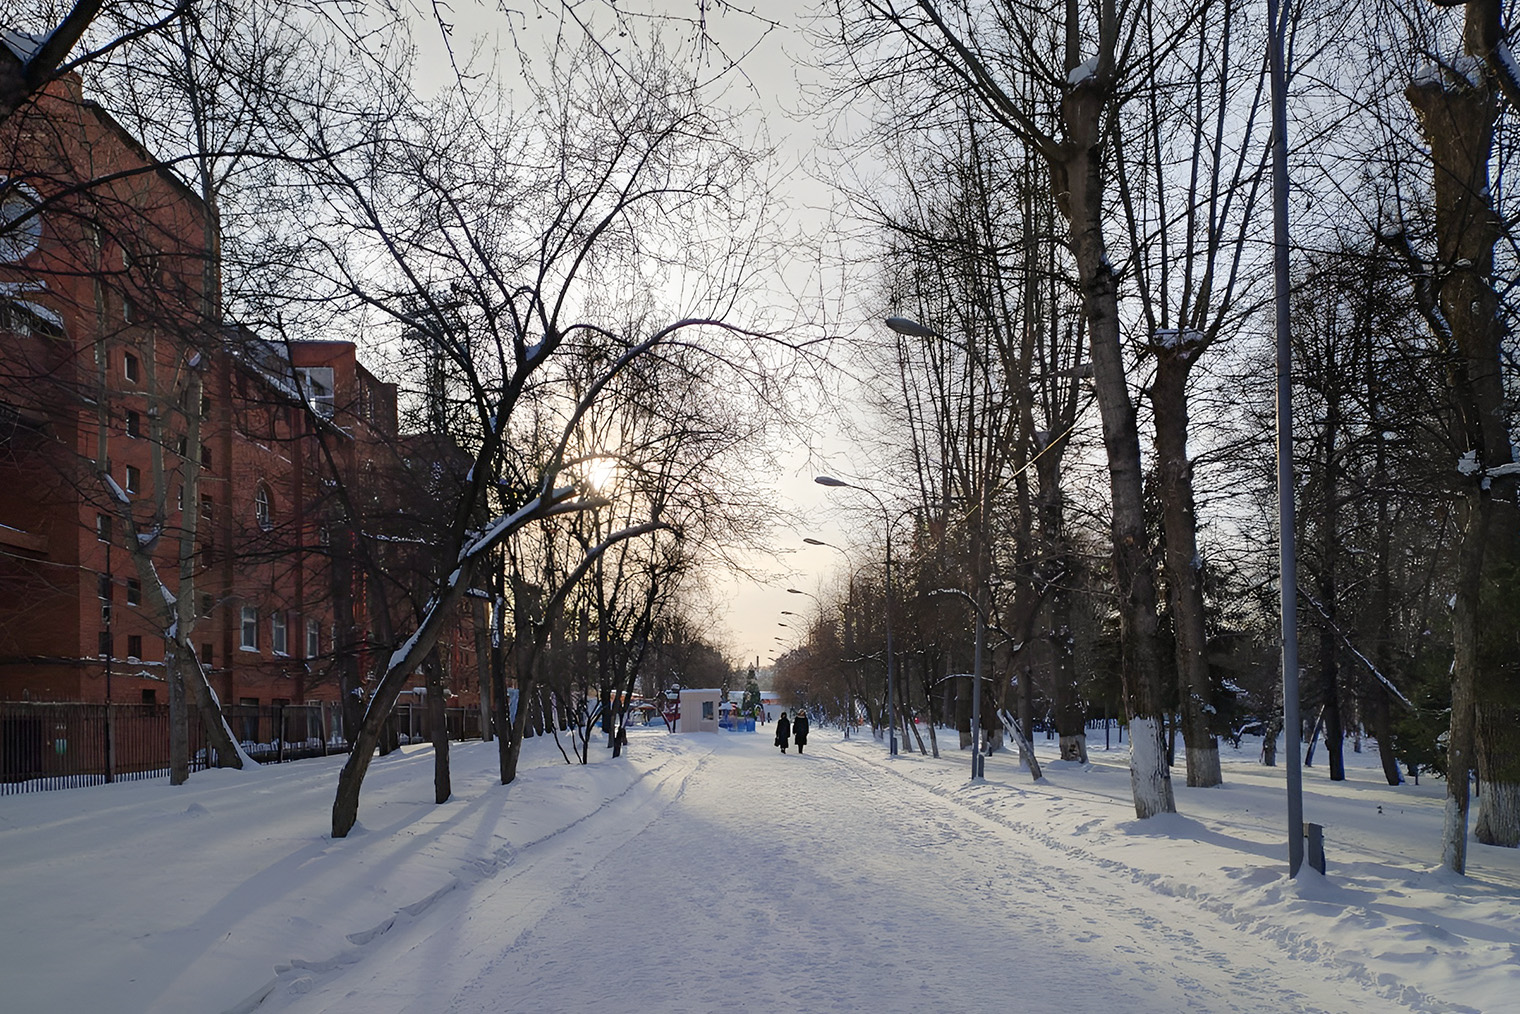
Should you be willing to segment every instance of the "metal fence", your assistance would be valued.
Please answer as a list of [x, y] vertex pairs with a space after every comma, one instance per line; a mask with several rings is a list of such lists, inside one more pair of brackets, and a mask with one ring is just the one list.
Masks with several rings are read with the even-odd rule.
[[[169, 775], [169, 707], [152, 705], [16, 702], [0, 704], [0, 795], [94, 785]], [[248, 755], [260, 763], [278, 763], [349, 751], [350, 747], [343, 725], [341, 707], [334, 702], [302, 705], [230, 705], [223, 708], [229, 727]], [[402, 705], [395, 708], [389, 718], [399, 744], [431, 741], [431, 720], [426, 707]], [[450, 740], [480, 738], [480, 714], [475, 709], [449, 708], [445, 719]], [[191, 771], [202, 770], [211, 762], [198, 712], [191, 706], [188, 717]]]

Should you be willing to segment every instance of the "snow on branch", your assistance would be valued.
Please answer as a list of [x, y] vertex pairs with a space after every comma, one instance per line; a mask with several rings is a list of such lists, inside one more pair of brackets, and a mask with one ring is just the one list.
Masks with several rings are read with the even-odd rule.
[[1417, 706], [1406, 697], [1392, 682], [1389, 678], [1379, 671], [1375, 664], [1362, 653], [1340, 627], [1331, 619], [1327, 610], [1323, 605], [1300, 587], [1299, 592], [1300, 596], [1313, 606], [1330, 629], [1377, 680], [1395, 697], [1412, 710], [1418, 710]]
[[1517, 65], [1515, 58], [1507, 43], [1501, 41], [1494, 47], [1488, 64], [1495, 74], [1502, 91], [1514, 103], [1520, 95], [1520, 65]]
[[487, 526], [474, 538], [462, 545], [456, 562], [463, 563], [494, 546], [502, 537], [519, 527], [528, 519], [551, 505], [559, 505], [574, 494], [574, 487], [558, 487], [546, 496], [535, 497], [512, 514], [501, 516]]

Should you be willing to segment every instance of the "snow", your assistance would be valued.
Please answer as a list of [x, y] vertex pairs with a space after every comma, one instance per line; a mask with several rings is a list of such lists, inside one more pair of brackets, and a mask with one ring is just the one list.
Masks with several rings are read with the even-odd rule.
[[39, 35], [9, 28], [0, 28], [0, 40], [18, 59], [24, 63], [32, 58], [44, 45], [51, 34], [45, 35]]
[[1319, 766], [1305, 770], [1305, 819], [1324, 824], [1328, 872], [1287, 879], [1282, 768], [1257, 765], [1258, 742], [1221, 746], [1224, 787], [1176, 790], [1178, 814], [1134, 819], [1124, 743], [1105, 752], [1103, 730], [1089, 731], [1090, 766], [1058, 761], [1055, 740], [1036, 739], [1047, 777], [1032, 785], [1010, 750], [987, 757], [985, 781], [970, 783], [967, 755], [888, 757], [880, 742], [815, 726], [805, 756], [777, 754], [768, 732], [677, 736], [634, 728], [623, 759], [594, 743], [589, 766], [565, 765], [552, 739], [529, 739], [515, 784], [496, 784], [496, 744], [454, 744], [452, 801], [433, 805], [431, 748], [410, 746], [371, 765], [359, 824], [345, 840], [327, 835], [340, 756], [252, 770], [199, 772], [180, 788], [161, 780], [0, 797], [0, 936], [8, 1009], [133, 1012], [397, 1012], [818, 1010], [904, 1012], [1020, 1009], [1083, 1012], [1494, 1012], [1511, 1009], [1520, 980], [1520, 852], [1468, 843], [1468, 879], [1439, 870], [1444, 783], [1386, 787], [1373, 749], [1347, 755], [1348, 781], [1331, 784]]
[[1156, 347], [1169, 349], [1189, 346], [1200, 345], [1205, 341], [1205, 335], [1202, 331], [1192, 328], [1179, 329], [1175, 328], [1157, 328], [1154, 333], [1154, 343]]
[[1449, 61], [1427, 63], [1419, 68], [1413, 76], [1412, 82], [1415, 87], [1428, 87], [1438, 85], [1446, 90], [1448, 83], [1455, 84], [1459, 79], [1465, 87], [1476, 88], [1482, 86], [1483, 64], [1481, 60], [1469, 54], [1464, 53], [1456, 56]]
[[1067, 82], [1069, 86], [1077, 86], [1096, 74], [1099, 60], [1098, 56], [1094, 55], [1076, 67], [1069, 71]]
[[1497, 44], [1494, 49], [1494, 57], [1502, 73], [1512, 87], [1520, 88], [1520, 69], [1508, 44], [1501, 40]]

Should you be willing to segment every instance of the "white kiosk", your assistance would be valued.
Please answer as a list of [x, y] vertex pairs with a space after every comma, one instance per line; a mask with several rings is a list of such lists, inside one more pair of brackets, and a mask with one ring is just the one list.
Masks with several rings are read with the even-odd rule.
[[710, 689], [682, 689], [679, 693], [679, 702], [680, 714], [675, 731], [681, 733], [711, 732], [716, 734], [719, 730], [719, 708], [721, 697], [721, 690], [716, 688]]

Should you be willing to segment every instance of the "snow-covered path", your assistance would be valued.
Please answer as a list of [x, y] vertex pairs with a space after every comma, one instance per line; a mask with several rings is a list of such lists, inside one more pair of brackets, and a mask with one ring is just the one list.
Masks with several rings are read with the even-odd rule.
[[455, 744], [452, 799], [433, 804], [431, 748], [416, 745], [374, 760], [353, 834], [334, 841], [327, 827], [340, 756], [243, 771], [202, 771], [178, 788], [159, 780], [0, 797], [0, 1011], [108, 1011], [112, 1014], [687, 1012], [967, 1012], [1050, 1009], [1076, 1014], [1123, 1012], [1509, 1014], [1520, 991], [1520, 851], [1470, 844], [1468, 878], [1434, 869], [1444, 795], [1442, 784], [1383, 785], [1374, 750], [1349, 755], [1346, 782], [1306, 773], [1305, 818], [1325, 823], [1330, 875], [1286, 878], [1281, 769], [1257, 764], [1258, 743], [1225, 750], [1225, 786], [1177, 790], [1179, 814], [1135, 820], [1122, 743], [1095, 739], [1090, 766], [1055, 761], [1055, 742], [1037, 741], [1047, 777], [1033, 785], [1009, 752], [988, 757], [986, 781], [969, 785], [965, 753], [887, 758], [882, 743], [817, 728], [806, 756], [774, 752], [767, 733], [682, 736], [634, 730], [622, 759], [594, 744], [589, 765], [567, 763], [551, 737], [528, 740], [517, 781], [499, 785], [495, 743]]
[[1277, 944], [1174, 897], [1158, 896], [1123, 875], [1056, 855], [957, 802], [897, 774], [890, 763], [827, 740], [805, 756], [780, 755], [756, 737], [732, 737], [716, 752], [677, 754], [601, 811], [541, 845], [511, 852], [509, 869], [447, 899], [404, 927], [394, 928], [353, 962], [325, 970], [293, 969], [260, 1009], [317, 1012], [502, 1014], [512, 1012], [787, 1010], [897, 1012], [1001, 1010], [1024, 1006], [1071, 1011], [1365, 1014], [1389, 1003], [1328, 963], [1288, 958]]

